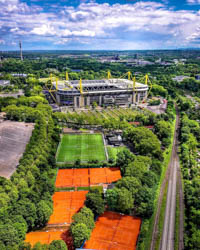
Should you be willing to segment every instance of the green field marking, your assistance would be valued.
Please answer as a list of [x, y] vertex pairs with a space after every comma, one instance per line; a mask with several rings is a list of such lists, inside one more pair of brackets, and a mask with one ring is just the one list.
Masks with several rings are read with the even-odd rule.
[[100, 134], [64, 134], [62, 137], [58, 150], [57, 157], [57, 162], [73, 162], [79, 159], [83, 162], [92, 160], [105, 161], [106, 159], [105, 150], [102, 135]]

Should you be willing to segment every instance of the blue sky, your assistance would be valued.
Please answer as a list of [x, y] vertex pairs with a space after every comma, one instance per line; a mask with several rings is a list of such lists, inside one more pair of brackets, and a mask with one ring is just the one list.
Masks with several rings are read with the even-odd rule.
[[107, 49], [120, 50], [153, 49], [167, 49], [195, 47], [200, 48], [200, 0], [156, 0], [152, 1], [124, 0], [56, 0], [0, 0], [0, 50], [14, 50], [18, 49], [18, 41], [22, 40], [23, 49], [31, 50], [36, 49], [65, 49], [90, 50]]

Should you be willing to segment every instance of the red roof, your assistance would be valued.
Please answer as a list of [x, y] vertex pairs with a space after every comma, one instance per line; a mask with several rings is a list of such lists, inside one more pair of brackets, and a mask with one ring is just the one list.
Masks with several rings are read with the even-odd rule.
[[149, 129], [153, 129], [155, 127], [152, 125], [147, 125], [149, 126], [144, 126]]
[[133, 122], [129, 122], [129, 124], [138, 126], [139, 124], [140, 126], [140, 122], [135, 122], [137, 121]]

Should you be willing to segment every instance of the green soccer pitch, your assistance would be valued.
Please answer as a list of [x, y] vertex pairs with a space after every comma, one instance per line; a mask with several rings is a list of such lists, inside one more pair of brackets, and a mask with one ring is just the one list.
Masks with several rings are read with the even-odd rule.
[[103, 138], [101, 134], [64, 134], [59, 145], [56, 160], [58, 162], [73, 162], [78, 159], [82, 160], [81, 161], [81, 162], [85, 162], [93, 160], [104, 161], [106, 160], [105, 148], [104, 147]]

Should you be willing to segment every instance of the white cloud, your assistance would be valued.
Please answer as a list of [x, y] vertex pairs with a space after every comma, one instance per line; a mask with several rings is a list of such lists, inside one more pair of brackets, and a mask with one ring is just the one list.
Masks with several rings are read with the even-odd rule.
[[54, 42], [54, 44], [61, 45], [67, 44], [70, 40], [71, 42], [71, 39], [67, 38], [62, 38]]
[[193, 4], [191, 5], [196, 4], [198, 4], [196, 5], [200, 4], [200, 0], [187, 0], [188, 5], [189, 4]]
[[[45, 12], [38, 6], [34, 5], [30, 6], [17, 0], [0, 0], [1, 5], [0, 12], [0, 37], [4, 39], [10, 36], [12, 40], [17, 37], [23, 37], [24, 39], [41, 40], [46, 39], [56, 44], [65, 44], [73, 40], [89, 44], [93, 42], [100, 43], [107, 48], [107, 44], [112, 44], [112, 48], [133, 48], [145, 46], [145, 48], [156, 45], [162, 48], [175, 44], [179, 46], [183, 44], [189, 44], [200, 38], [199, 24], [200, 22], [200, 12], [187, 10], [176, 11], [166, 7], [165, 3], [159, 3], [151, 1], [147, 2], [139, 2], [121, 5], [119, 4], [109, 5], [108, 3], [100, 4], [94, 2], [82, 3], [78, 7], [66, 6], [53, 12]], [[188, 0], [188, 3], [192, 4], [200, 2], [200, 0]]]
[[37, 27], [36, 27], [32, 30], [31, 31], [32, 34], [39, 35], [56, 35], [56, 31], [54, 29], [54, 27], [53, 27], [48, 24], [47, 25], [45, 24], [41, 25], [43, 26]]

